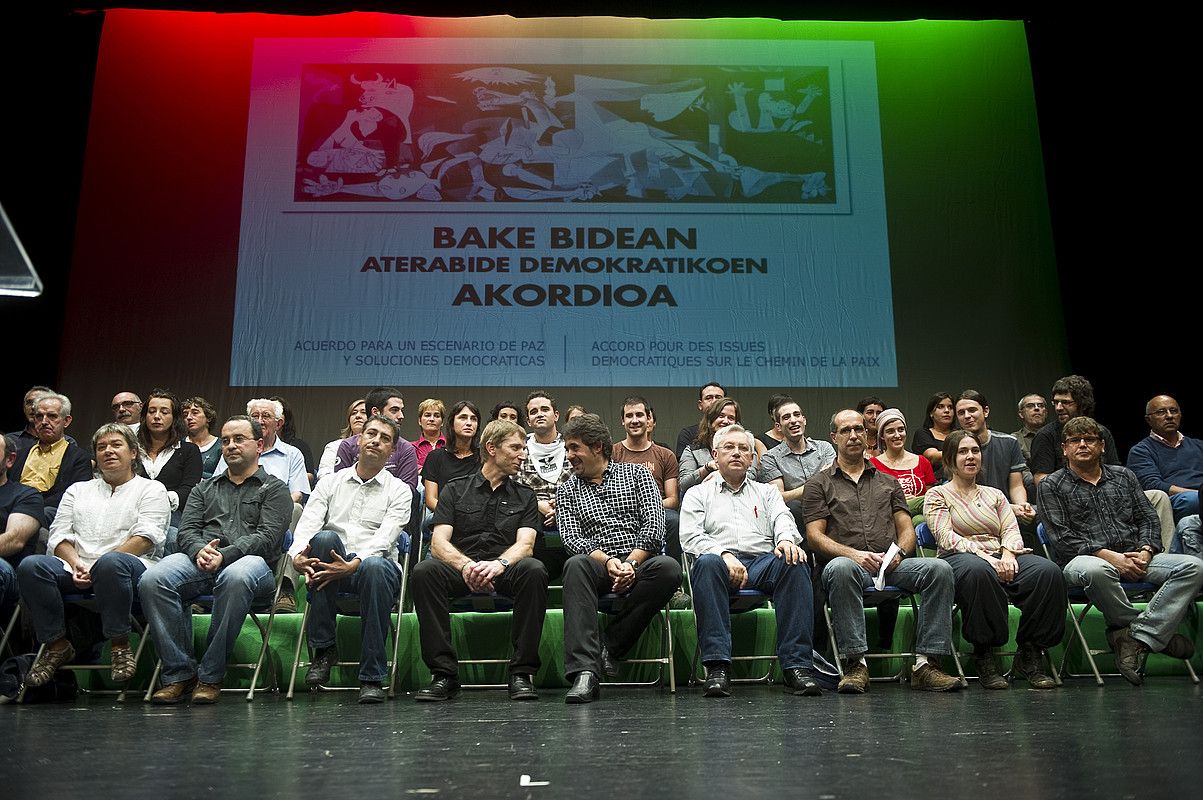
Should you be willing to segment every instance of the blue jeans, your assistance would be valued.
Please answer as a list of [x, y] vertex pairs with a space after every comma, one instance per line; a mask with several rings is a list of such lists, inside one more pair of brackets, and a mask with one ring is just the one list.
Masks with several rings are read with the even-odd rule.
[[[391, 619], [390, 615], [400, 589], [400, 572], [396, 563], [384, 557], [372, 556], [364, 559], [356, 571], [347, 578], [308, 592], [309, 613], [306, 632], [311, 648], [320, 649], [336, 644], [337, 594], [342, 593], [359, 595], [362, 626], [362, 646], [359, 677], [360, 682], [382, 682], [387, 674], [387, 645]], [[311, 538], [310, 551], [314, 557], [324, 562], [334, 561], [329, 552], [334, 551], [345, 560], [352, 560], [356, 555], [348, 555], [340, 536], [332, 531], [321, 531]]]
[[[887, 573], [886, 583], [909, 592], [917, 592], [922, 596], [918, 608], [916, 652], [925, 655], [945, 655], [951, 653], [951, 613], [954, 595], [954, 574], [946, 560], [935, 558], [907, 558], [892, 571]], [[822, 581], [832, 615], [833, 633], [845, 659], [858, 658], [868, 650], [865, 629], [863, 590], [872, 585], [875, 575], [870, 574], [849, 558], [837, 557], [826, 564], [822, 572]]]
[[[275, 583], [272, 572], [261, 556], [245, 556], [223, 567], [215, 574], [203, 571], [185, 553], [176, 553], [165, 558], [146, 571], [138, 585], [142, 605], [152, 629], [155, 644], [163, 664], [162, 678], [165, 684], [189, 680], [194, 676], [204, 683], [220, 684], [226, 670], [226, 664], [240, 633], [247, 614], [252, 608], [266, 606], [274, 597]], [[190, 603], [195, 597], [211, 593], [214, 598], [205, 654], [199, 663], [193, 658], [193, 634]]]
[[[4, 558], [0, 556], [0, 610], [8, 610], [18, 602], [19, 596], [15, 571], [11, 564]], [[0, 624], [7, 623], [6, 619]]]
[[[772, 553], [755, 556], [736, 556], [748, 571], [747, 587], [772, 596], [777, 626], [777, 655], [782, 669], [804, 668], [809, 670], [813, 665], [813, 590], [809, 562], [790, 565]], [[721, 555], [705, 554], [696, 559], [690, 576], [702, 661], [706, 663], [731, 661], [730, 604], [729, 570]]]
[[[28, 608], [36, 638], [41, 643], [51, 643], [66, 636], [64, 599], [64, 594], [83, 594], [90, 590], [77, 588], [61, 560], [50, 555], [35, 555], [24, 558], [17, 569], [20, 592]], [[146, 569], [142, 561], [132, 554], [114, 551], [102, 555], [90, 568], [95, 603], [101, 619], [103, 635], [108, 639], [123, 638], [131, 632], [130, 615], [137, 581]]]
[[1203, 585], [1203, 561], [1192, 556], [1182, 555], [1158, 554], [1153, 556], [1143, 580], [1160, 587], [1148, 603], [1144, 611], [1138, 612], [1121, 587], [1119, 571], [1105, 560], [1091, 555], [1075, 556], [1063, 569], [1068, 586], [1082, 588], [1088, 597], [1099, 609], [1109, 627], [1130, 627], [1131, 635], [1158, 653], [1165, 648]]
[[1199, 495], [1198, 491], [1188, 491], [1170, 495], [1170, 500], [1173, 513], [1173, 518], [1176, 523], [1181, 521], [1184, 516], [1199, 514]]
[[1182, 518], [1177, 524], [1174, 536], [1169, 553], [1190, 555], [1203, 558], [1203, 528], [1200, 521], [1200, 515], [1196, 513]]

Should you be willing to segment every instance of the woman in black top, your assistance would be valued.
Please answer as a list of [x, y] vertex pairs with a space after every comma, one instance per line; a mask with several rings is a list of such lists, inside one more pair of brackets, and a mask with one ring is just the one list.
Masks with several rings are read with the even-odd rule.
[[178, 528], [184, 507], [191, 491], [201, 479], [202, 467], [200, 450], [195, 444], [185, 441], [186, 436], [181, 403], [172, 392], [161, 389], [153, 389], [147, 398], [143, 407], [137, 436], [142, 449], [141, 460], [147, 476], [163, 484], [167, 490], [171, 509], [171, 526]]
[[924, 456], [930, 461], [936, 474], [941, 474], [943, 444], [947, 435], [953, 431], [955, 422], [954, 403], [948, 392], [936, 392], [929, 400], [926, 407], [925, 418], [929, 421], [929, 425], [919, 427], [912, 438], [911, 452]]
[[480, 414], [476, 405], [470, 401], [462, 400], [451, 406], [445, 424], [446, 447], [429, 452], [422, 472], [426, 509], [432, 513], [437, 505], [439, 492], [446, 481], [469, 474], [481, 468], [479, 452], [480, 424]]

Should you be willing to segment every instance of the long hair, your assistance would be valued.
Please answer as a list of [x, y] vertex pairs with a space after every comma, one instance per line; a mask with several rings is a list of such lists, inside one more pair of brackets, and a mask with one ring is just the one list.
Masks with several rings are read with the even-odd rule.
[[737, 423], [742, 423], [739, 403], [731, 398], [725, 396], [715, 401], [703, 414], [699, 422], [698, 433], [694, 443], [710, 450], [711, 440], [715, 431], [716, 420], [727, 406], [733, 406], [735, 411], [734, 416]]
[[155, 388], [151, 391], [146, 398], [142, 408], [139, 428], [137, 432], [138, 441], [146, 452], [150, 452], [151, 440], [147, 424], [148, 412], [151, 400], [158, 399], [166, 399], [171, 403], [172, 423], [167, 430], [167, 441], [164, 449], [168, 449], [174, 446], [176, 442], [182, 441], [187, 434], [183, 418], [182, 404], [176, 395], [168, 390]]
[[477, 418], [477, 426], [471, 441], [471, 449], [474, 453], [480, 450], [482, 431], [484, 427], [479, 409], [472, 401], [462, 400], [455, 403], [447, 413], [445, 418], [444, 429], [445, 437], [450, 448], [454, 451], [457, 440], [454, 430], [454, 420], [460, 411], [466, 409], [472, 412]]

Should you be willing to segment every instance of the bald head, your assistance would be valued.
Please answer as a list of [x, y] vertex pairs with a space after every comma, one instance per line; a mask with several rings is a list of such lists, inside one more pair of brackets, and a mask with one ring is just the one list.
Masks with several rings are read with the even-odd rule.
[[1175, 441], [1177, 437], [1182, 417], [1181, 410], [1177, 402], [1173, 397], [1166, 395], [1158, 395], [1146, 403], [1146, 420], [1151, 430], [1159, 436]]

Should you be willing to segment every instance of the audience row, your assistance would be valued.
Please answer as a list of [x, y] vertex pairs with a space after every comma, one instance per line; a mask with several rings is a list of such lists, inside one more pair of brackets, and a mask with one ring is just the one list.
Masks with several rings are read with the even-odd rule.
[[[699, 391], [700, 423], [680, 432], [677, 453], [653, 441], [654, 411], [643, 397], [622, 402], [623, 440], [615, 442], [601, 417], [578, 408], [560, 431], [558, 404], [546, 391], [531, 392], [523, 408], [500, 403], [485, 426], [473, 402], [419, 404], [420, 439], [401, 438], [404, 403], [398, 390], [380, 386], [349, 405], [343, 435], [326, 446], [314, 475], [303, 450], [285, 442], [289, 413], [281, 398], [253, 399], [213, 435], [218, 415], [207, 401], [156, 390], [146, 400], [125, 391], [113, 400], [114, 422], [100, 426], [86, 451], [66, 436], [71, 400], [40, 386], [26, 395], [28, 427], [3, 439], [5, 471], [0, 471], [0, 602], [25, 601], [42, 651], [26, 682], [37, 687], [75, 656], [64, 626], [63, 593], [94, 591], [115, 681], [133, 677], [129, 610], [138, 595], [164, 668], [156, 703], [216, 701], [228, 658], [248, 610], [279, 595], [276, 612], [295, 612], [294, 586], [303, 577], [309, 590], [310, 684], [322, 685], [335, 663], [333, 587], [360, 595], [364, 611], [361, 701], [382, 700], [388, 620], [399, 587], [398, 536], [416, 514], [423, 515], [431, 552], [412, 572], [423, 656], [435, 679], [416, 699], [442, 701], [458, 693], [458, 668], [447, 622], [451, 597], [496, 591], [514, 602], [510, 696], [533, 700], [549, 575], [541, 543], [554, 532], [564, 549], [565, 672], [572, 681], [567, 703], [589, 702], [663, 607], [694, 607], [708, 696], [730, 695], [730, 593], [750, 587], [773, 596], [785, 689], [799, 695], [868, 690], [863, 590], [882, 581], [921, 597], [912, 686], [942, 692], [961, 686], [940, 664], [950, 652], [953, 602], [961, 609], [983, 687], [1007, 688], [993, 651], [1008, 642], [1007, 605], [1021, 608], [1014, 672], [1038, 689], [1054, 686], [1042, 659], [1064, 637], [1068, 587], [1081, 587], [1104, 614], [1119, 670], [1135, 684], [1148, 651], [1189, 659], [1194, 644], [1175, 630], [1203, 582], [1198, 552], [1197, 488], [1203, 481], [1203, 451], [1178, 431], [1181, 413], [1172, 397], [1155, 397], [1146, 410], [1151, 430], [1120, 468], [1108, 430], [1092, 419], [1093, 393], [1086, 379], [1071, 375], [1053, 385], [1055, 419], [1045, 423], [1046, 401], [1034, 394], [1019, 400], [1020, 431], [1007, 435], [989, 430], [989, 402], [975, 390], [934, 395], [910, 448], [905, 416], [873, 396], [832, 416], [827, 441], [807, 437], [803, 408], [784, 394], [769, 402], [773, 428], [757, 436], [741, 424], [740, 406], [717, 383]], [[816, 610], [829, 605], [840, 679], [829, 682], [813, 654]], [[214, 594], [208, 647], [199, 662], [191, 654], [190, 601]], [[1144, 580], [1159, 586], [1155, 600], [1138, 613], [1119, 581]], [[596, 625], [599, 596], [612, 593], [628, 598], [604, 633]], [[916, 557], [915, 525], [922, 521], [935, 535], [937, 558]], [[1054, 563], [1034, 553], [1034, 526], [1039, 520], [1052, 544]], [[292, 532], [279, 592], [274, 571], [288, 533]]]

